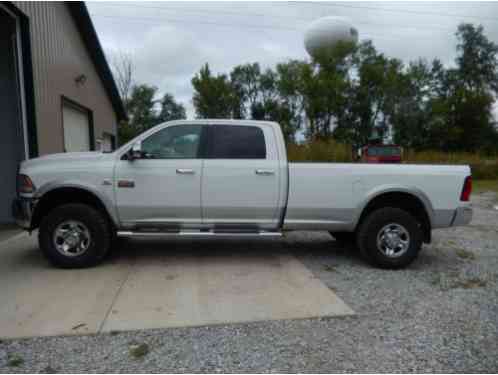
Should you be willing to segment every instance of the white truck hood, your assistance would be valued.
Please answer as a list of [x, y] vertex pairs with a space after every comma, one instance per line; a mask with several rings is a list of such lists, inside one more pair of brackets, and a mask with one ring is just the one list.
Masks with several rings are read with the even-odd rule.
[[68, 162], [68, 163], [75, 162], [81, 162], [79, 161], [87, 162], [100, 159], [111, 154], [105, 154], [101, 152], [94, 151], [92, 152], [82, 152], [60, 153], [52, 154], [43, 156], [36, 158], [31, 159], [24, 161], [21, 165], [21, 169], [34, 167], [43, 165], [58, 164]]

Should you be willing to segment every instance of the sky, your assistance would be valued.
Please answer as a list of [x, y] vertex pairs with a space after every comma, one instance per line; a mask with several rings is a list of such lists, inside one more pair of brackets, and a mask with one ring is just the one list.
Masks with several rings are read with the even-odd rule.
[[446, 65], [452, 66], [455, 56], [456, 39], [454, 34], [459, 23], [466, 22], [483, 25], [486, 34], [493, 42], [498, 43], [498, 3], [486, 2], [172, 2], [86, 2], [102, 45], [107, 55], [112, 56], [123, 52], [131, 56], [134, 64], [134, 78], [136, 82], [157, 86], [159, 94], [170, 93], [186, 107], [188, 119], [194, 117], [191, 79], [204, 63], [209, 63], [211, 70], [216, 73], [229, 73], [234, 66], [245, 63], [258, 62], [265, 68], [290, 59], [310, 59], [304, 48], [303, 38], [306, 28], [312, 21], [325, 16], [335, 16], [348, 17], [359, 32], [359, 41], [370, 39], [379, 51], [407, 62], [421, 58], [429, 60], [437, 57]]

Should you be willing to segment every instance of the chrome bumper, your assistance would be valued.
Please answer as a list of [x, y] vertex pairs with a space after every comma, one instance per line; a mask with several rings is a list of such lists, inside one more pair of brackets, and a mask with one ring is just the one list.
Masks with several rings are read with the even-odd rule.
[[22, 198], [15, 198], [12, 204], [12, 213], [15, 220], [18, 226], [22, 228], [28, 230], [32, 230], [32, 225], [31, 227], [33, 213], [36, 202], [34, 199]]
[[455, 211], [455, 213], [452, 222], [451, 221], [451, 226], [461, 226], [469, 224], [471, 222], [473, 214], [473, 210], [472, 207], [468, 206], [464, 206], [462, 207], [458, 207]]

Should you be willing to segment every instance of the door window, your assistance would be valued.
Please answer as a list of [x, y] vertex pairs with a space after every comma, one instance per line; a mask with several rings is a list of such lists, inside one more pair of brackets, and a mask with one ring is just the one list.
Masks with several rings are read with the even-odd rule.
[[264, 135], [261, 128], [253, 126], [225, 125], [213, 125], [211, 129], [209, 157], [215, 159], [266, 159], [266, 148]]
[[193, 159], [198, 158], [202, 129], [202, 125], [180, 125], [167, 127], [153, 134], [146, 139], [142, 141], [142, 150], [144, 158], [153, 159]]

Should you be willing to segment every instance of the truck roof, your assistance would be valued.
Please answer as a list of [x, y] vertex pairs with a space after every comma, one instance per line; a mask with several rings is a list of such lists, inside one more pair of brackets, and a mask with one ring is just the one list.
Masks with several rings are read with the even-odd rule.
[[271, 121], [250, 120], [240, 119], [195, 119], [191, 120], [177, 120], [169, 121], [162, 124], [207, 124], [236, 125], [263, 125], [278, 126], [278, 123]]

